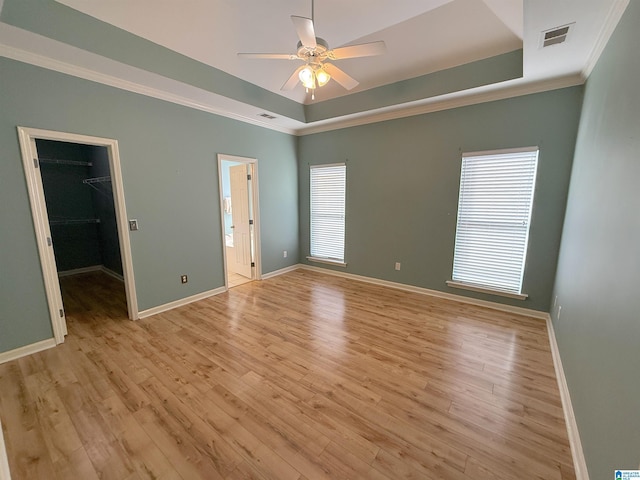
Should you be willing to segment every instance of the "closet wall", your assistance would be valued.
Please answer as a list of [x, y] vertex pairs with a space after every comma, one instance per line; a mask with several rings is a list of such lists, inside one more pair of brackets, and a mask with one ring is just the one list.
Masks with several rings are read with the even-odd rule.
[[121, 276], [122, 270], [114, 206], [109, 171], [107, 148], [45, 140], [36, 140], [46, 202], [58, 272], [66, 272], [78, 269], [103, 267]]

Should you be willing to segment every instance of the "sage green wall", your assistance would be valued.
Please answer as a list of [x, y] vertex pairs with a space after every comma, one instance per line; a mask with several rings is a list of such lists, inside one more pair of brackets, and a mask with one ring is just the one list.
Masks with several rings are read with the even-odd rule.
[[[296, 141], [295, 137], [98, 84], [6, 59], [0, 57], [0, 353], [52, 337], [16, 129], [17, 125], [118, 139], [128, 217], [139, 219], [140, 231], [130, 233], [139, 309], [142, 310], [223, 286], [222, 246], [216, 153], [258, 158], [261, 225], [262, 269], [265, 273], [296, 264], [298, 255], [298, 230]], [[189, 283], [181, 286], [178, 275], [189, 274]], [[291, 252], [287, 259], [282, 258], [283, 249]]]
[[[640, 58], [637, 47], [640, 43], [640, 3], [632, 0], [587, 83], [574, 162], [555, 287], [558, 303], [552, 314], [554, 327], [591, 479], [613, 478], [614, 469], [637, 469], [640, 462], [640, 296], [637, 291], [640, 286], [640, 147]], [[558, 318], [558, 306], [562, 307]]]
[[147, 71], [243, 102], [247, 102], [266, 110], [304, 121], [304, 113], [302, 105], [231, 75], [223, 71], [202, 63], [73, 9], [54, 0], [4, 0], [0, 14], [0, 18], [3, 22], [17, 27]]
[[[346, 272], [548, 312], [554, 276], [583, 89], [575, 87], [555, 91], [301, 137], [299, 143], [300, 243], [303, 262], [309, 253], [309, 165], [347, 161], [346, 236]], [[444, 282], [451, 278], [461, 159], [461, 152], [531, 146], [540, 146], [539, 164], [523, 290], [529, 297], [525, 302], [449, 288]], [[401, 271], [394, 271], [394, 262], [402, 262]]]

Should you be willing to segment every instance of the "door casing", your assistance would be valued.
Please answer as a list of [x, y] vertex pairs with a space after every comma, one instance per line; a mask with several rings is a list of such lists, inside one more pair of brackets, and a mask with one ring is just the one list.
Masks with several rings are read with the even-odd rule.
[[217, 154], [220, 204], [221, 239], [223, 256], [225, 288], [228, 288], [228, 273], [226, 247], [224, 221], [224, 209], [222, 176], [223, 170], [223, 161], [228, 161], [246, 164], [250, 166], [251, 176], [250, 184], [251, 186], [250, 198], [251, 206], [250, 210], [253, 216], [252, 234], [252, 247], [254, 254], [253, 260], [254, 264], [252, 278], [254, 280], [260, 280], [262, 271], [261, 264], [260, 231], [259, 195], [258, 184], [258, 160], [254, 158], [236, 156], [225, 154]]
[[63, 343], [67, 332], [66, 317], [59, 312], [64, 312], [55, 258], [51, 241], [51, 235], [41, 173], [37, 161], [37, 149], [35, 141], [39, 139], [106, 147], [108, 154], [120, 248], [127, 303], [128, 317], [133, 320], [138, 319], [138, 311], [130, 243], [118, 146], [117, 140], [70, 133], [23, 127], [18, 127], [18, 135], [28, 191], [47, 300], [54, 337], [57, 344]]

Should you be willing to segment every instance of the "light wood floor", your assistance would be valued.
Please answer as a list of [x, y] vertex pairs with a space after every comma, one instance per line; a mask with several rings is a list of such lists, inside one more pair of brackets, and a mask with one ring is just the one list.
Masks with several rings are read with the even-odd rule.
[[[117, 281], [102, 276], [108, 286], [96, 287], [89, 276], [63, 279], [70, 334], [62, 346], [0, 365], [0, 412], [13, 479], [259, 479], [290, 480], [319, 479], [545, 479], [575, 479], [546, 329], [543, 321], [300, 270], [267, 280], [249, 283], [217, 296], [137, 322], [127, 321], [123, 295]], [[94, 304], [99, 297], [110, 300], [103, 308]]]
[[231, 288], [247, 283], [252, 281], [253, 280], [242, 275], [238, 274], [234, 272], [228, 272], [228, 287]]

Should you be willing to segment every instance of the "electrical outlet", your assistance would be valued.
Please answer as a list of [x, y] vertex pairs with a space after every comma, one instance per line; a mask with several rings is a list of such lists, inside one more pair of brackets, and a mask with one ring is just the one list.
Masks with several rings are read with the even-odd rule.
[[287, 258], [288, 254], [288, 253], [285, 249], [283, 252], [283, 258]]
[[396, 262], [395, 265], [395, 269], [396, 271], [400, 271], [401, 269], [401, 264], [400, 262]]
[[188, 276], [186, 275], [182, 275], [180, 276], [181, 282], [182, 284], [186, 284], [188, 281]]

